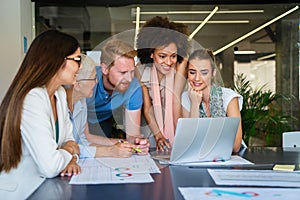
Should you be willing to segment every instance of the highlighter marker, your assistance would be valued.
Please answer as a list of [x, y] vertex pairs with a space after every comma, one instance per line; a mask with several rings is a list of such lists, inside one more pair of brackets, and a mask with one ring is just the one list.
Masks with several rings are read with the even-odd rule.
[[[141, 153], [142, 151], [138, 148], [132, 148], [132, 150], [133, 150], [137, 153]], [[119, 140], [120, 143], [124, 143], [124, 144], [129, 142], [123, 140]]]
[[132, 150], [133, 150], [137, 153], [141, 153], [142, 151], [138, 148], [132, 148]]

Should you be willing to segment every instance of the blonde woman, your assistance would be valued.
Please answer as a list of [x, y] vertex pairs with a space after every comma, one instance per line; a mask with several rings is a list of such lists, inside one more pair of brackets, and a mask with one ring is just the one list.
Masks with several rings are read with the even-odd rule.
[[[188, 62], [188, 91], [183, 92], [182, 97], [182, 107], [183, 117], [187, 118], [210, 117], [237, 117], [241, 118], [240, 111], [242, 108], [243, 97], [232, 90], [231, 89], [222, 87], [216, 84], [215, 80], [217, 72], [216, 66], [215, 65], [213, 52], [207, 49], [201, 49], [193, 52], [190, 56]], [[242, 132], [241, 119], [236, 136], [233, 149], [234, 152], [238, 152], [240, 150], [242, 141]]]

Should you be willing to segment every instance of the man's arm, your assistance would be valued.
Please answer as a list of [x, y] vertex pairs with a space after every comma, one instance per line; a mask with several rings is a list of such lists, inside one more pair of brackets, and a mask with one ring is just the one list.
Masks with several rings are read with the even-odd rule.
[[127, 140], [132, 141], [134, 141], [130, 139], [133, 138], [140, 138], [142, 137], [140, 131], [141, 113], [141, 108], [136, 110], [131, 110], [125, 109], [125, 128]]
[[149, 139], [140, 139], [143, 137], [140, 132], [141, 112], [141, 108], [137, 110], [125, 110], [125, 126], [127, 142], [128, 140], [130, 143], [138, 145], [137, 148], [140, 150], [139, 155], [147, 155], [149, 151], [150, 144], [148, 140]]
[[86, 137], [87, 140], [92, 143], [96, 145], [110, 145], [108, 146], [116, 144], [118, 141], [118, 139], [109, 138], [97, 135], [91, 134], [89, 131], [88, 123], [87, 121], [85, 128], [84, 133]]

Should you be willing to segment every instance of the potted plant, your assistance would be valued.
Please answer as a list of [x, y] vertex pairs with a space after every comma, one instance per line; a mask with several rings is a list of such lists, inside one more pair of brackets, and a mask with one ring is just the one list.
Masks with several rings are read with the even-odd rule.
[[288, 115], [285, 115], [282, 111], [279, 103], [289, 102], [296, 98], [290, 95], [278, 94], [274, 93], [269, 90], [264, 90], [266, 85], [256, 88], [251, 87], [251, 83], [247, 80], [245, 75], [242, 73], [236, 75], [236, 80], [234, 84], [234, 90], [243, 96], [243, 106], [241, 112], [242, 119], [243, 137], [244, 141], [250, 146], [249, 141], [251, 137], [258, 138], [265, 142], [264, 146], [281, 146], [281, 136], [283, 132], [291, 130], [290, 121], [296, 119]]

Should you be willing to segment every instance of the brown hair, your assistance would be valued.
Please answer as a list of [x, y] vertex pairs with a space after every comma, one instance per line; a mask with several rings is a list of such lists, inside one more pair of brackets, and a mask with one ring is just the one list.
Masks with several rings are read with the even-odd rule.
[[20, 128], [23, 108], [23, 102], [28, 92], [35, 87], [41, 87], [47, 84], [50, 80], [57, 72], [61, 68], [65, 66], [65, 57], [74, 53], [78, 49], [79, 45], [78, 41], [73, 37], [64, 33], [54, 30], [48, 30], [37, 36], [33, 41], [19, 69], [1, 103], [0, 108], [0, 167], [0, 171], [4, 171], [9, 172], [12, 168], [16, 168], [21, 159], [22, 154], [21, 139], [21, 132]]
[[133, 47], [129, 44], [121, 40], [113, 39], [114, 40], [110, 40], [102, 47], [101, 51], [100, 62], [103, 63], [109, 67], [113, 66], [114, 65], [114, 61], [119, 57], [123, 56], [129, 58], [133, 58], [136, 56], [136, 52]]

